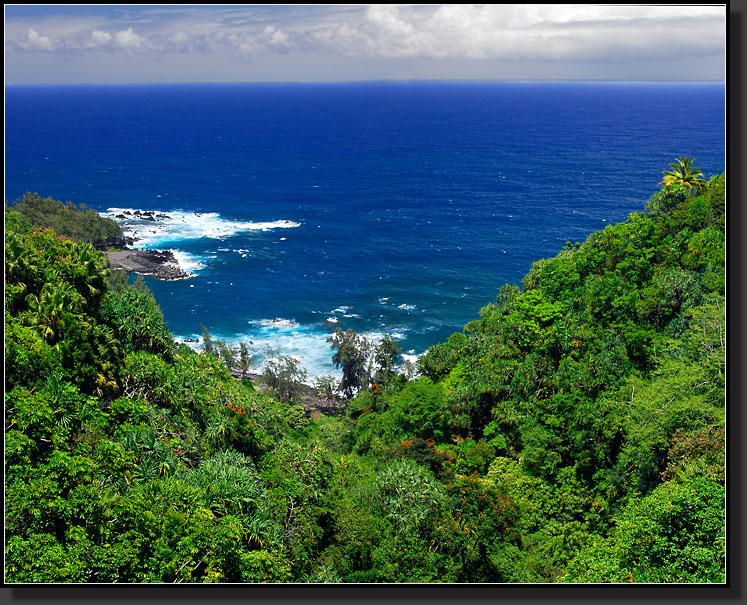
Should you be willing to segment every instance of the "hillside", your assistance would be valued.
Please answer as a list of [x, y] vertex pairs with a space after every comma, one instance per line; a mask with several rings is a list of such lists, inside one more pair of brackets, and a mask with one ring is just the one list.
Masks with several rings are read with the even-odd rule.
[[[152, 294], [140, 282], [130, 285], [122, 272], [110, 272], [104, 253], [35, 225], [20, 212], [6, 208], [5, 411], [5, 578], [8, 583], [48, 582], [725, 582], [725, 212], [724, 175], [712, 177], [702, 190], [668, 182], [640, 212], [534, 264], [520, 286], [504, 286], [476, 319], [423, 356], [413, 379], [392, 369], [396, 348], [378, 350], [379, 371], [347, 383], [345, 406], [307, 418], [302, 407], [230, 375], [235, 354], [219, 348], [201, 354], [174, 342]], [[333, 341], [340, 363], [356, 358], [355, 341]], [[273, 392], [292, 402], [294, 367]]]
[[68, 237], [77, 243], [90, 243], [98, 250], [107, 250], [111, 248], [124, 248], [128, 243], [120, 227], [114, 220], [102, 217], [95, 211], [83, 205], [79, 207], [71, 202], [63, 203], [50, 198], [43, 198], [37, 193], [33, 194], [29, 192], [13, 204], [12, 209], [26, 217], [32, 227], [53, 228], [58, 235]]

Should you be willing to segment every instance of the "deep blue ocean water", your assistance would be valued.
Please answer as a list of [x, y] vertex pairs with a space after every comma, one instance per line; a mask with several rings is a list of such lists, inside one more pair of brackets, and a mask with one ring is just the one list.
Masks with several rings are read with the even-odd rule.
[[707, 177], [725, 170], [725, 85], [721, 83], [523, 83], [412, 82], [408, 83], [38, 86], [5, 86], [5, 198], [11, 203], [28, 191], [90, 207], [114, 217], [135, 210], [160, 212], [159, 221], [121, 221], [140, 247], [171, 248], [195, 277], [174, 283], [145, 278], [160, 304], [169, 327], [178, 339], [201, 336], [201, 323], [217, 338], [233, 343], [244, 340], [261, 359], [268, 345], [299, 358], [312, 376], [334, 372], [327, 338], [337, 326], [371, 335], [391, 333], [406, 353], [415, 356], [465, 326], [505, 283], [518, 284], [535, 260], [556, 255], [567, 241], [582, 241], [593, 231], [623, 220], [658, 190], [663, 170], [678, 156], [692, 157]]

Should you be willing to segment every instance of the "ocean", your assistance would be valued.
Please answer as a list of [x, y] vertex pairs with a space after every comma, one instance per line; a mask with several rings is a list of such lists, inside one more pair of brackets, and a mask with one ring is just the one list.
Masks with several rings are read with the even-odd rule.
[[[589, 234], [641, 210], [676, 156], [692, 157], [707, 177], [725, 171], [725, 84], [719, 83], [477, 82], [364, 82], [350, 83], [14, 86], [5, 87], [5, 198], [11, 204], [27, 191], [94, 209], [119, 221], [140, 247], [171, 249], [193, 278], [167, 283], [146, 278], [176, 339], [201, 338], [203, 324], [214, 337], [234, 345], [244, 340], [260, 369], [269, 349], [298, 358], [310, 377], [336, 373], [328, 338], [336, 327], [351, 328], [372, 340], [390, 333], [411, 361], [477, 316], [505, 283], [518, 284], [536, 259], [555, 256], [567, 242], [584, 241]], [[134, 210], [157, 212], [155, 221], [132, 219]]]

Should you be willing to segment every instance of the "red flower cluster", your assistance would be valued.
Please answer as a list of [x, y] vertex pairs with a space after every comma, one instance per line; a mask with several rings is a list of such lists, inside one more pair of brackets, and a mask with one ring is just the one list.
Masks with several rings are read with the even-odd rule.
[[[226, 408], [235, 414], [234, 416], [230, 416], [229, 420], [233, 420], [238, 417], [239, 423], [243, 422], [245, 425], [244, 431], [248, 430], [248, 427], [253, 427], [254, 425], [253, 421], [249, 419], [248, 415], [243, 409], [243, 408], [235, 406], [231, 403], [226, 404]], [[244, 437], [249, 437], [249, 432], [244, 432]], [[232, 436], [236, 436], [236, 433], [233, 433]]]
[[442, 525], [434, 527], [444, 548], [451, 550], [477, 552], [479, 543], [496, 545], [498, 540], [514, 540], [518, 535], [511, 529], [514, 523], [513, 506], [508, 499], [490, 493], [483, 485], [479, 477], [474, 473], [468, 476], [464, 475], [455, 476], [453, 481], [446, 484], [447, 491], [451, 497], [446, 500], [452, 504], [451, 518]]
[[410, 458], [423, 465], [430, 468], [442, 481], [449, 480], [453, 474], [452, 468], [454, 463], [451, 453], [444, 449], [436, 448], [434, 439], [423, 439], [416, 436], [400, 442], [399, 444], [391, 446], [391, 450], [388, 449], [382, 452], [380, 459], [385, 459], [393, 457], [400, 458]]
[[362, 413], [360, 415], [355, 421], [356, 424], [367, 414], [371, 412], [373, 410], [369, 407], [366, 407]]

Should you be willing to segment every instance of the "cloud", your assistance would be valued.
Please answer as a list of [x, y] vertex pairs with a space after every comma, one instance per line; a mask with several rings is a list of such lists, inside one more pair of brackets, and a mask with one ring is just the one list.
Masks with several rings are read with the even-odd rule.
[[610, 63], [636, 62], [648, 74], [648, 64], [710, 57], [725, 63], [726, 8], [722, 6], [570, 5], [493, 5], [448, 4], [444, 5], [300, 5], [284, 6], [236, 5], [213, 7], [196, 5], [150, 6], [79, 6], [43, 16], [16, 18], [6, 6], [6, 65], [13, 60], [8, 51], [18, 50], [28, 54], [90, 54], [112, 62], [115, 57], [161, 60], [192, 55], [210, 58], [218, 65], [237, 64], [237, 71], [248, 62], [281, 57], [290, 65], [314, 65], [314, 60], [357, 61], [362, 71], [368, 65], [399, 62], [399, 66], [427, 64], [431, 74], [435, 63], [452, 65], [460, 61], [471, 70], [475, 65], [516, 63], [596, 65], [601, 75]]
[[[484, 5], [451, 4], [436, 6], [412, 6], [380, 5], [345, 7], [270, 7], [242, 6], [218, 8], [179, 6], [164, 8], [130, 7], [127, 12], [110, 17], [110, 27], [76, 31], [74, 19], [61, 20], [55, 36], [64, 48], [77, 48], [107, 45], [106, 30], [119, 29], [114, 36], [114, 46], [121, 49], [149, 49], [153, 52], [198, 49], [202, 52], [218, 52], [230, 47], [235, 51], [256, 53], [295, 50], [301, 52], [325, 51], [350, 56], [387, 58], [410, 57], [555, 61], [559, 58], [577, 60], [616, 59], [639, 56], [643, 47], [647, 52], [702, 53], [708, 45], [712, 52], [722, 52], [725, 33], [725, 11], [724, 7], [694, 6], [667, 7], [645, 6], [535, 5]], [[29, 50], [50, 51], [54, 46], [49, 36], [39, 35], [37, 26], [26, 33], [25, 47]], [[53, 21], [47, 19], [45, 25], [52, 28]]]
[[263, 35], [269, 45], [277, 47], [287, 47], [288, 45], [289, 36], [281, 30], [277, 29], [272, 25], [267, 25], [263, 31]]
[[128, 49], [134, 49], [140, 47], [144, 40], [143, 38], [134, 32], [132, 28], [128, 28], [128, 29], [120, 31], [114, 36], [115, 44], [118, 48]]
[[169, 36], [170, 41], [177, 45], [184, 45], [188, 43], [190, 39], [190, 37], [188, 33], [182, 30], [174, 33]]
[[98, 46], [106, 46], [110, 44], [112, 37], [110, 33], [104, 31], [98, 30], [94, 30], [91, 34], [91, 39], [94, 44]]
[[645, 52], [651, 54], [652, 58], [722, 52], [725, 29], [725, 10], [718, 7], [681, 7], [675, 8], [623, 6], [618, 7], [534, 5], [462, 5], [431, 7], [369, 6], [358, 22], [323, 25], [312, 35], [330, 50], [359, 56], [395, 58], [400, 57], [483, 59], [526, 61], [615, 61], [641, 58]]
[[54, 45], [49, 37], [42, 35], [33, 28], [29, 28], [27, 33], [26, 40], [27, 48], [31, 50], [50, 51], [54, 50]]

